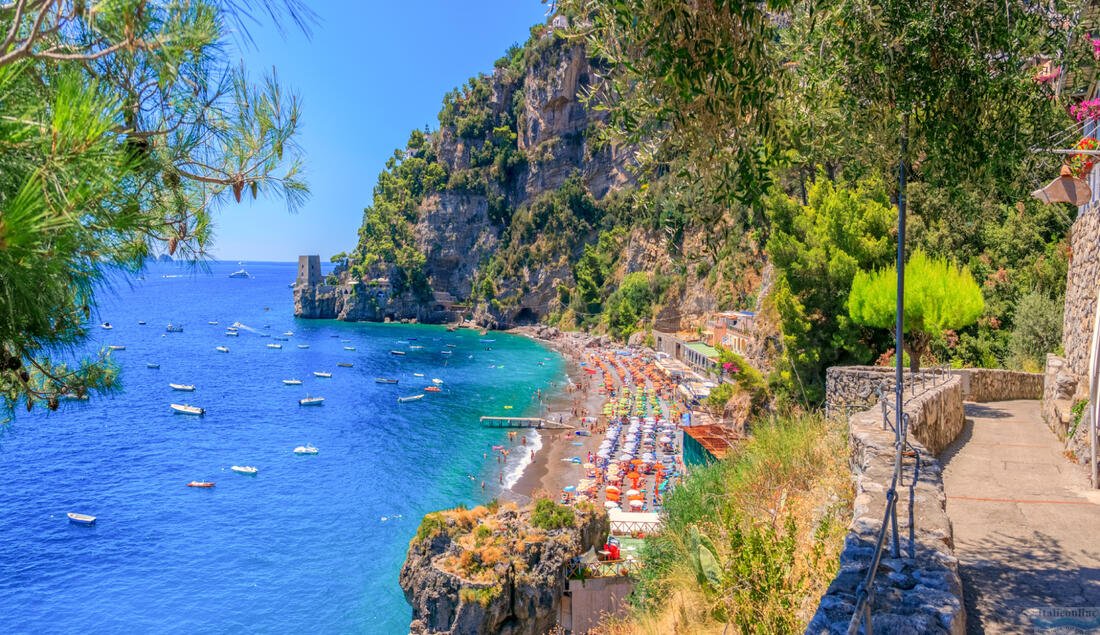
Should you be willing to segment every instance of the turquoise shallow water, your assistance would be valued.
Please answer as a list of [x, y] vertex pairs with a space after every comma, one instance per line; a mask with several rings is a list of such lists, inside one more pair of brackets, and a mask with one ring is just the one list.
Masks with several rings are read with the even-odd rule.
[[[98, 320], [112, 322], [114, 330], [91, 329], [97, 345], [126, 345], [111, 356], [122, 368], [123, 393], [64, 405], [57, 413], [19, 411], [0, 431], [0, 470], [7, 480], [0, 496], [0, 630], [7, 632], [319, 632], [406, 633], [411, 612], [396, 581], [408, 542], [423, 513], [461, 503], [471, 504], [496, 496], [499, 465], [481, 455], [507, 434], [479, 427], [477, 416], [538, 412], [531, 395], [537, 388], [553, 391], [565, 380], [562, 357], [527, 339], [493, 333], [486, 344], [475, 331], [446, 332], [442, 327], [358, 324], [293, 319], [291, 289], [296, 266], [289, 263], [248, 264], [252, 279], [228, 279], [236, 263], [213, 263], [209, 273], [192, 273], [167, 264], [150, 267], [144, 281], [130, 278], [102, 296]], [[433, 376], [444, 380], [443, 393], [428, 393], [421, 401], [398, 405], [396, 397], [420, 393]], [[208, 409], [203, 419], [172, 414], [169, 403], [191, 403]], [[98, 516], [95, 527], [72, 526], [64, 518], [70, 510]], [[326, 398], [323, 407], [299, 408], [296, 400], [308, 394]], [[292, 448], [308, 443], [320, 448], [317, 456], [295, 456]], [[234, 463], [259, 467], [254, 478], [229, 471]], [[187, 481], [206, 479], [218, 483], [210, 491], [185, 487]], [[237, 320], [245, 326], [238, 337], [226, 337], [224, 328]], [[197, 385], [194, 393], [173, 392], [168, 382]], [[184, 324], [183, 333], [164, 333], [167, 322]], [[282, 343], [258, 334], [280, 335], [289, 330], [295, 333]], [[377, 384], [374, 377], [399, 378], [398, 386]], [[315, 379], [312, 371], [332, 371], [332, 379]], [[302, 379], [303, 386], [283, 386], [286, 378]], [[456, 344], [452, 356], [441, 355], [446, 343]], [[390, 349], [407, 350], [406, 357], [390, 355]]]

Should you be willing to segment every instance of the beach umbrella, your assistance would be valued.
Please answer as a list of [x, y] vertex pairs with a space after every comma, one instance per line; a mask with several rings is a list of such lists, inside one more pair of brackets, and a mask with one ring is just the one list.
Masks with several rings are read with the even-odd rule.
[[604, 505], [606, 509], [617, 509], [619, 506], [616, 502], [610, 501], [606, 501]]
[[617, 487], [613, 485], [610, 485], [605, 488], [605, 492], [612, 493], [617, 493], [621, 492], [620, 488]]
[[563, 488], [564, 493], [565, 492], [572, 492], [578, 489], [574, 486], [570, 485]]
[[592, 469], [596, 466], [592, 463], [584, 463], [582, 467], [585, 469]]
[[627, 497], [632, 496], [640, 495], [641, 493], [639, 490], [635, 489], [631, 489], [626, 492]]
[[626, 475], [626, 477], [634, 481], [636, 481], [642, 478], [642, 475], [635, 471], [632, 471]]
[[629, 503], [631, 507], [639, 508], [644, 506], [644, 502], [640, 500], [631, 500], [630, 503]]
[[665, 435], [667, 436], [663, 436], [660, 438], [660, 442], [665, 443], [671, 443], [672, 439], [669, 436]]

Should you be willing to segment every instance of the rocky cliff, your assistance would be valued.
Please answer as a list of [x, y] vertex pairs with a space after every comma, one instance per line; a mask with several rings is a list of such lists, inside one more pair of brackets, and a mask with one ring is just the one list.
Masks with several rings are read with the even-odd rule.
[[496, 634], [513, 635], [546, 633], [556, 624], [568, 562], [605, 540], [609, 527], [605, 512], [591, 508], [570, 510], [546, 500], [520, 509], [513, 503], [492, 508], [458, 509], [428, 514], [423, 520], [400, 573], [400, 583], [413, 610], [411, 633]]
[[600, 92], [599, 63], [567, 29], [538, 26], [524, 46], [510, 49], [489, 74], [478, 75], [445, 97], [437, 131], [414, 131], [406, 148], [396, 152], [374, 190], [373, 203], [365, 211], [357, 245], [331, 284], [295, 288], [296, 316], [371, 321], [414, 319], [424, 322], [446, 322], [469, 318], [483, 326], [503, 328], [539, 321], [555, 322], [567, 327], [598, 325], [606, 301], [628, 273], [644, 272], [652, 277], [652, 292], [645, 311], [619, 334], [649, 325], [668, 330], [696, 327], [707, 313], [718, 308], [744, 308], [758, 282], [764, 259], [750, 237], [733, 246], [754, 256], [720, 272], [696, 266], [711, 228], [669, 228], [683, 213], [638, 185], [631, 170], [633, 150], [602, 140], [606, 112], [589, 107], [584, 96]]

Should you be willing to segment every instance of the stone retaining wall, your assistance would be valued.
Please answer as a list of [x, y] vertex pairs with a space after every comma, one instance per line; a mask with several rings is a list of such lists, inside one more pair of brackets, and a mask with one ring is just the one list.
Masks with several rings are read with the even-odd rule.
[[[897, 506], [902, 558], [890, 559], [888, 550], [876, 576], [872, 620], [874, 632], [949, 633], [962, 635], [965, 631], [965, 612], [957, 559], [953, 551], [953, 529], [946, 512], [940, 464], [933, 455], [956, 437], [964, 424], [962, 378], [957, 375], [909, 401], [906, 407], [917, 457], [905, 457], [904, 479]], [[866, 576], [885, 509], [886, 495], [893, 474], [894, 432], [883, 430], [881, 408], [877, 406], [850, 416], [851, 463], [856, 491], [852, 521], [841, 556], [838, 574], [821, 600], [818, 609], [806, 632], [811, 635], [844, 633], [853, 614], [856, 590]], [[911, 490], [913, 471], [919, 459], [919, 472]], [[911, 526], [914, 540], [909, 542]]]
[[953, 372], [962, 376], [963, 382], [964, 400], [975, 402], [987, 402], [1023, 399], [1036, 400], [1041, 399], [1043, 392], [1044, 374], [996, 369], [987, 369], [976, 368], [954, 370]]

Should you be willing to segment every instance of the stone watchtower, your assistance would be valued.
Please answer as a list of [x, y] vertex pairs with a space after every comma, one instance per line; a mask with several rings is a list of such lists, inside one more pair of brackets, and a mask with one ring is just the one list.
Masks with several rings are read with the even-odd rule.
[[298, 263], [298, 270], [296, 286], [300, 286], [305, 285], [309, 286], [320, 285], [323, 280], [320, 262], [319, 255], [300, 255]]

